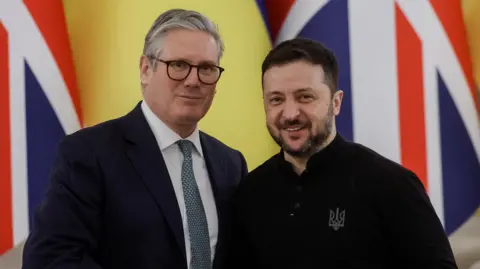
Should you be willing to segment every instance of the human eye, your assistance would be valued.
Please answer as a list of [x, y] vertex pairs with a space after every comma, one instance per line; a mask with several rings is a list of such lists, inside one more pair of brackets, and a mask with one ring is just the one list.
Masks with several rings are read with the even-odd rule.
[[300, 97], [298, 97], [300, 102], [308, 102], [313, 100], [314, 98], [315, 97], [311, 94], [307, 93], [303, 93], [298, 96]]
[[282, 98], [281, 98], [277, 96], [275, 96], [268, 98], [268, 100], [269, 104], [273, 105], [277, 105], [279, 104], [283, 101]]
[[205, 64], [198, 67], [200, 68], [200, 72], [201, 72], [205, 74], [211, 74], [216, 72], [217, 68], [214, 66], [209, 64]]
[[170, 64], [170, 66], [176, 70], [183, 70], [188, 69], [189, 64], [184, 61], [171, 61]]

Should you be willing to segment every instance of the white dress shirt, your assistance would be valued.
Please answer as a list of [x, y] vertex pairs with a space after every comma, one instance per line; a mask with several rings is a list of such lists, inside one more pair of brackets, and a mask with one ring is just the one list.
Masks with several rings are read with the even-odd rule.
[[[173, 186], [182, 218], [188, 268], [190, 268], [191, 253], [189, 232], [182, 186], [181, 176], [181, 172], [183, 160], [183, 155], [176, 141], [183, 139], [171, 129], [154, 114], [144, 100], [141, 105], [142, 110], [150, 127], [153, 132], [166, 164]], [[198, 126], [193, 133], [185, 139], [190, 140], [193, 144], [195, 149], [192, 153], [193, 169], [195, 177], [206, 214], [209, 232], [212, 262], [215, 252], [215, 247], [217, 242], [218, 230], [218, 223], [216, 206], [206, 165], [200, 141]]]

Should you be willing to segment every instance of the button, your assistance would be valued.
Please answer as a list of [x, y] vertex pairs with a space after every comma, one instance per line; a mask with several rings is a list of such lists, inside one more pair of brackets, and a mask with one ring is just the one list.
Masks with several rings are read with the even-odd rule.
[[297, 185], [296, 188], [298, 192], [301, 192], [303, 188], [301, 185]]
[[296, 214], [292, 212], [292, 213], [289, 214], [290, 217], [292, 217]]
[[299, 209], [300, 207], [300, 203], [296, 202], [298, 203], [295, 203], [293, 208], [295, 209]]

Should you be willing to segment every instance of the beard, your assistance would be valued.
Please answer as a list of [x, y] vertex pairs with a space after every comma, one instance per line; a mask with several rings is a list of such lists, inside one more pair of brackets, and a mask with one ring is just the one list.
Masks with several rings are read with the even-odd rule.
[[[322, 123], [316, 131], [312, 129], [312, 125], [310, 121], [306, 120], [302, 121], [298, 119], [292, 120], [286, 120], [283, 122], [277, 122], [276, 126], [278, 130], [278, 135], [276, 135], [273, 128], [267, 124], [267, 128], [270, 134], [274, 140], [283, 150], [285, 152], [294, 157], [307, 157], [314, 153], [319, 148], [325, 143], [329, 136], [332, 132], [333, 126], [333, 119], [334, 115], [332, 102], [329, 106], [327, 114]], [[280, 130], [288, 128], [292, 126], [302, 126], [302, 128], [306, 128], [309, 132], [308, 136], [306, 140], [300, 148], [294, 149], [288, 145], [288, 144], [282, 136]]]

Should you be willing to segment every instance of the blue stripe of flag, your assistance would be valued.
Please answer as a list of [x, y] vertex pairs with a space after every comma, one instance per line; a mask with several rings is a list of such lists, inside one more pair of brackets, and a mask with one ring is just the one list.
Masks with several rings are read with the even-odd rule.
[[36, 77], [27, 63], [25, 63], [26, 110], [27, 155], [28, 195], [29, 217], [29, 224], [32, 229], [33, 222], [33, 215], [36, 208], [42, 200], [48, 185], [50, 170], [52, 166], [59, 142], [66, 135], [57, 117]]

